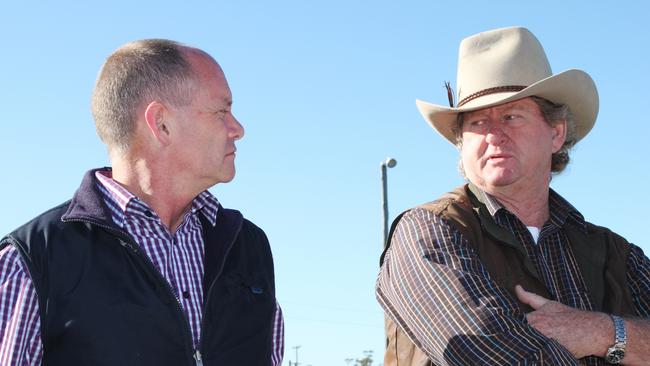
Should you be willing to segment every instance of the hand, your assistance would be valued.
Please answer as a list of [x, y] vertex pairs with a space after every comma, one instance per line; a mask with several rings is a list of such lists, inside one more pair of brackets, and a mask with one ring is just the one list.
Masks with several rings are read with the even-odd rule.
[[516, 294], [520, 301], [531, 306], [535, 310], [526, 315], [527, 320], [530, 325], [547, 337], [554, 339], [571, 352], [577, 358], [593, 355], [603, 357], [607, 349], [614, 338], [614, 330], [612, 321], [607, 314], [576, 309], [524, 290], [522, 286], [518, 285], [515, 288]]

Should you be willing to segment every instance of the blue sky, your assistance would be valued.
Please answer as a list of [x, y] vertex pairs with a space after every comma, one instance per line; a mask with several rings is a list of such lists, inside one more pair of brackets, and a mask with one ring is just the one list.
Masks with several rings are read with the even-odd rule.
[[381, 244], [381, 220], [379, 163], [389, 155], [399, 162], [389, 173], [389, 204], [391, 217], [412, 206], [430, 200], [463, 182], [457, 171], [457, 151], [424, 122], [415, 108], [415, 98], [446, 105], [443, 81], [455, 81], [459, 40], [478, 31], [519, 24], [532, 30], [544, 45], [555, 73], [570, 68], [582, 68], [594, 78], [600, 93], [600, 113], [593, 131], [574, 149], [569, 169], [553, 180], [552, 187], [569, 199], [592, 222], [609, 227], [650, 252], [647, 238], [649, 197], [644, 192], [650, 176], [645, 158], [650, 132], [646, 108], [649, 95], [647, 5], [641, 1], [592, 2], [448, 1], [210, 1], [162, 2], [117, 0], [110, 2], [23, 1], [0, 4], [0, 41], [4, 48], [0, 60], [0, 170], [0, 230], [3, 234], [72, 195], [86, 169], [109, 164], [104, 147], [96, 136], [89, 109], [91, 89], [104, 58], [123, 43], [140, 38], [169, 38], [205, 49], [221, 63], [234, 95], [234, 113], [246, 128], [246, 135], [238, 145], [237, 176], [231, 184], [216, 186], [211, 190], [225, 206], [237, 208], [264, 229], [271, 240], [276, 266], [277, 295], [286, 315], [286, 362], [295, 360], [294, 346], [298, 346], [301, 365], [326, 366], [345, 365], [345, 358], [361, 357], [364, 350], [373, 350], [378, 360], [383, 352], [383, 315], [373, 296]]

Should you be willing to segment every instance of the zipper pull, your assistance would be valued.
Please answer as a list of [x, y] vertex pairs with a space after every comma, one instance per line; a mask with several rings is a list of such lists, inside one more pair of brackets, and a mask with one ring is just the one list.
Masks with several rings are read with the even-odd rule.
[[203, 366], [203, 364], [201, 354], [199, 350], [196, 350], [194, 357], [196, 361], [196, 365], [199, 366]]

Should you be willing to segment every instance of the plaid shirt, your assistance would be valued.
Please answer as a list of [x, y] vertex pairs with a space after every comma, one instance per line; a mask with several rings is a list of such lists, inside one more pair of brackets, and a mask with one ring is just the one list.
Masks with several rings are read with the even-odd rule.
[[[217, 221], [219, 203], [208, 191], [204, 191], [195, 198], [175, 233], [170, 233], [155, 213], [147, 205], [110, 178], [110, 171], [97, 171], [98, 187], [103, 194], [104, 201], [110, 209], [113, 222], [131, 235], [144, 250], [154, 266], [170, 284], [189, 321], [194, 347], [198, 350], [202, 315], [203, 291], [203, 264], [204, 246], [201, 226], [198, 215], [203, 214], [213, 226]], [[42, 356], [42, 346], [40, 338], [40, 323], [37, 296], [26, 269], [16, 249], [11, 246], [0, 252], [0, 344], [0, 365], [40, 365]], [[281, 308], [276, 303], [276, 312], [274, 322], [272, 365], [280, 365], [283, 353], [284, 332]]]
[[[377, 282], [377, 298], [387, 313], [414, 341], [436, 365], [503, 365], [507, 364], [592, 365], [606, 365], [602, 359], [591, 357], [576, 360], [564, 347], [528, 326], [514, 299], [494, 282], [465, 238], [444, 220], [425, 209], [417, 208], [405, 214], [396, 229]], [[555, 192], [551, 191], [549, 197], [550, 217], [542, 228], [537, 244], [523, 223], [501, 205], [494, 197], [482, 192], [478, 198], [486, 205], [495, 222], [513, 233], [538, 271], [553, 300], [579, 309], [592, 310], [583, 279], [563, 228], [564, 224], [570, 220], [585, 228], [586, 223], [580, 213]], [[627, 262], [628, 285], [636, 306], [637, 316], [650, 317], [650, 261], [637, 246], [631, 245], [631, 252]], [[481, 299], [481, 306], [473, 306], [469, 299]]]

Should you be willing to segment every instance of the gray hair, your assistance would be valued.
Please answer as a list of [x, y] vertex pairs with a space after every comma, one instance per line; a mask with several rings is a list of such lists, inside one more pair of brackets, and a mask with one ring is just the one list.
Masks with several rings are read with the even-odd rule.
[[[570, 161], [569, 150], [576, 144], [575, 127], [574, 117], [567, 105], [554, 103], [546, 99], [536, 96], [532, 96], [533, 101], [537, 104], [544, 119], [550, 126], [554, 126], [565, 121], [566, 121], [567, 130], [565, 142], [560, 149], [551, 155], [551, 173], [558, 174], [564, 170]], [[456, 141], [456, 146], [460, 149], [462, 146], [462, 128], [464, 120], [463, 113], [459, 113], [457, 117], [456, 124], [454, 130]], [[465, 176], [461, 161], [459, 168], [464, 177]]]
[[98, 135], [109, 148], [123, 151], [129, 148], [135, 127], [137, 109], [143, 104], [156, 99], [177, 107], [190, 105], [194, 89], [194, 74], [191, 66], [184, 54], [183, 45], [173, 41], [161, 39], [147, 39], [129, 43], [121, 47], [108, 57], [99, 73], [92, 96], [92, 112]]

